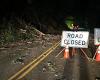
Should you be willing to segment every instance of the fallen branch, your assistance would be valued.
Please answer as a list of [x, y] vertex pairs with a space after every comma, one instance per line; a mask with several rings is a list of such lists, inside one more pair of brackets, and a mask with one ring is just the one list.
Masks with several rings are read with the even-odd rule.
[[33, 27], [33, 28], [40, 36], [44, 36], [45, 34], [37, 29]]

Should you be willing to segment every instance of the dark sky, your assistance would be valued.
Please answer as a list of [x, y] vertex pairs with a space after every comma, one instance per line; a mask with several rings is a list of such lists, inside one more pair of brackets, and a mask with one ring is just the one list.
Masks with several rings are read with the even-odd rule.
[[79, 15], [83, 15], [81, 16], [86, 15], [94, 15], [98, 16], [97, 15], [99, 16], [100, 12], [100, 7], [99, 0], [86, 0], [88, 1], [82, 0], [2, 0], [0, 3], [0, 14], [3, 15], [7, 15], [12, 13], [12, 12], [16, 14], [19, 14], [24, 12], [28, 12], [30, 9], [30, 14], [32, 10], [33, 11], [37, 11], [37, 12], [42, 14], [45, 13], [53, 15], [61, 15], [59, 14], [63, 15], [70, 14]]
[[[34, 20], [32, 20], [34, 16], [35, 13], [37, 15], [39, 19], [41, 18], [42, 20], [45, 16], [46, 18], [46, 19], [53, 17], [53, 19], [61, 23], [61, 20], [63, 23], [66, 18], [66, 16], [72, 15], [73, 16], [78, 16], [84, 18], [85, 17], [83, 16], [88, 17], [89, 21], [88, 19], [89, 22], [92, 26], [96, 24], [100, 25], [100, 5], [99, 0], [3, 0], [1, 1], [0, 2], [0, 20], [2, 20], [4, 16], [5, 17], [9, 19], [11, 19], [9, 18], [13, 16], [17, 17], [16, 16], [20, 17], [20, 16], [24, 18], [22, 19], [29, 21], [27, 22], [32, 21]], [[81, 19], [83, 20], [85, 19]]]

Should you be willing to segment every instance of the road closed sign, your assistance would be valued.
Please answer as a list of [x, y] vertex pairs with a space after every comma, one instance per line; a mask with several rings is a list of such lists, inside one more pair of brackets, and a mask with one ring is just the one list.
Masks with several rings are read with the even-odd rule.
[[100, 28], [95, 28], [94, 31], [94, 44], [96, 45], [100, 45]]
[[61, 42], [61, 46], [64, 47], [68, 46], [69, 47], [82, 48], [88, 48], [88, 42], [89, 38], [88, 40], [89, 36], [89, 32], [85, 31], [76, 31], [78, 32], [70, 31], [63, 31], [62, 34]]

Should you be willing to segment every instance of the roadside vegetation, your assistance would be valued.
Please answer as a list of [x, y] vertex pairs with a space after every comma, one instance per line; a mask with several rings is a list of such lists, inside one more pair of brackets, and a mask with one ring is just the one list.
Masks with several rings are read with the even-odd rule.
[[43, 20], [36, 22], [32, 20], [34, 22], [27, 22], [23, 19], [19, 18], [10, 19], [8, 20], [5, 18], [1, 21], [0, 26], [0, 47], [4, 46], [5, 45], [9, 44], [13, 42], [24, 41], [28, 41], [26, 40], [30, 41], [34, 41], [35, 36], [36, 37], [40, 37], [46, 33], [49, 34], [53, 33], [54, 34], [58, 34], [56, 33], [63, 30], [60, 30], [59, 25], [58, 28], [56, 28], [57, 26], [56, 20], [55, 22], [53, 19], [49, 21], [45, 21], [44, 20], [45, 24], [40, 22], [44, 21]]
[[1, 27], [0, 32], [0, 38], [1, 36], [0, 41], [1, 46], [5, 45], [6, 44], [10, 44], [8, 43], [19, 41], [30, 40], [34, 40], [34, 37], [36, 33], [35, 34], [34, 27], [30, 25], [23, 20], [19, 19], [15, 19], [17, 20], [13, 20], [5, 21], [0, 24], [0, 29]]

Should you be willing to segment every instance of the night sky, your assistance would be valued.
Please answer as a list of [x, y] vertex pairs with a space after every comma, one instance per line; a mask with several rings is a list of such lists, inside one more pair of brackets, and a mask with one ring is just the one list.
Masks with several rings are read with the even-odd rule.
[[58, 18], [64, 17], [68, 15], [81, 16], [87, 16], [91, 19], [95, 20], [99, 20], [100, 16], [99, 13], [100, 15], [100, 7], [99, 0], [86, 0], [88, 1], [82, 0], [2, 0], [0, 3], [0, 16], [3, 17], [7, 16], [8, 17], [13, 16], [11, 15], [23, 16], [23, 14], [26, 14], [27, 17], [27, 14], [31, 16], [32, 14], [36, 12], [37, 14], [41, 16], [41, 15], [44, 16], [54, 16]]
[[58, 13], [65, 14], [63, 13], [67, 14], [71, 14], [74, 13], [72, 14], [88, 15], [92, 15], [99, 14], [100, 12], [100, 7], [99, 0], [95, 1], [97, 0], [92, 1], [94, 0], [86, 0], [88, 1], [82, 0], [39, 0], [41, 1], [37, 0], [2, 0], [2, 2], [0, 2], [0, 7], [1, 13], [7, 14], [13, 12], [15, 12], [17, 15], [17, 13], [21, 13], [29, 8], [29, 7], [34, 9], [37, 10], [37, 11], [42, 13], [43, 12], [49, 12], [47, 13], [51, 12], [53, 14], [60, 14]]

